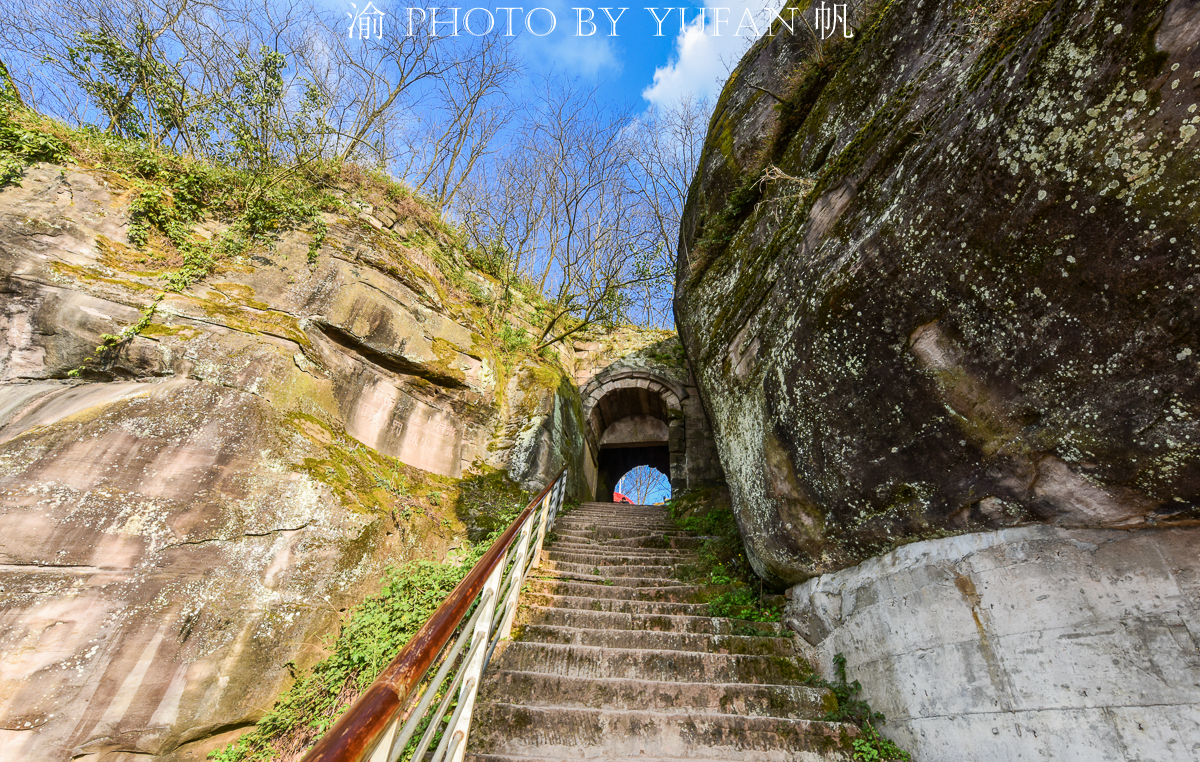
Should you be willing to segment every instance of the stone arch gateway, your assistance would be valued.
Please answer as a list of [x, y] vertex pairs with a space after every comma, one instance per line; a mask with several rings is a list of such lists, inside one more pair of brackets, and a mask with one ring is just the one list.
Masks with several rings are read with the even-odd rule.
[[608, 500], [620, 477], [636, 466], [648, 465], [668, 476], [673, 493], [722, 480], [706, 416], [695, 389], [651, 368], [624, 368], [603, 371], [592, 377], [582, 390], [587, 439], [594, 473], [591, 486], [597, 499]]

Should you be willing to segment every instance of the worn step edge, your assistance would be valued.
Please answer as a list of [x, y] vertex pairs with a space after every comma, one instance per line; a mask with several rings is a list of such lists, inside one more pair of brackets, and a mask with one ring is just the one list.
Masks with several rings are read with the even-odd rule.
[[569, 610], [662, 615], [705, 616], [708, 612], [708, 604], [683, 603], [664, 601], [653, 601], [566, 595], [528, 590], [523, 595], [523, 601], [533, 605], [540, 605], [547, 608], [558, 608]]
[[640, 614], [628, 612], [609, 612], [572, 608], [532, 605], [523, 605], [520, 615], [522, 623], [615, 629], [629, 629], [642, 631], [689, 632], [720, 634], [734, 634], [735, 629], [754, 629], [768, 636], [786, 636], [785, 630], [779, 622], [754, 622], [729, 618], [680, 614]]
[[556, 560], [549, 560], [542, 564], [542, 568], [580, 574], [587, 574], [603, 577], [639, 577], [663, 572], [672, 573], [679, 564], [647, 565], [643, 564], [623, 564], [619, 565], [609, 564], [604, 565], [562, 561]]
[[545, 543], [544, 548], [558, 552], [592, 554], [622, 558], [629, 557], [638, 557], [667, 558], [684, 557], [693, 558], [697, 556], [695, 549], [687, 548], [662, 548], [602, 545], [585, 543], [574, 543], [562, 541], [556, 541]]
[[775, 656], [797, 656], [793, 641], [782, 637], [700, 633], [687, 633], [617, 629], [586, 628], [540, 624], [523, 625], [519, 633], [514, 635], [515, 640], [566, 645], [577, 645], [616, 649], [651, 650], [674, 650], [706, 653]]
[[521, 641], [505, 641], [492, 659], [494, 668], [512, 671], [531, 671], [578, 677], [602, 677], [686, 682], [739, 682], [763, 685], [803, 685], [806, 673], [795, 656], [765, 655], [721, 654], [665, 649], [623, 649], [581, 645], [567, 645]]
[[472, 729], [470, 745], [475, 752], [521, 754], [530, 751], [560, 753], [570, 750], [573, 757], [584, 758], [583, 749], [602, 751], [611, 756], [677, 756], [681, 752], [690, 758], [724, 759], [731, 754], [741, 757], [752, 751], [756, 760], [793, 759], [797, 750], [829, 754], [828, 759], [849, 759], [852, 739], [860, 734], [854, 726], [810, 720], [744, 716], [705, 712], [676, 714], [631, 710], [610, 710], [567, 707], [532, 707], [503, 703], [479, 703], [476, 708], [477, 725]]
[[538, 570], [538, 577], [544, 579], [558, 579], [581, 582], [592, 582], [609, 586], [618, 586], [631, 588], [654, 587], [672, 587], [686, 584], [675, 576], [630, 576], [597, 574], [561, 570], [553, 567], [548, 564], [543, 564]]
[[704, 593], [706, 586], [688, 585], [676, 582], [671, 585], [660, 585], [641, 587], [627, 586], [614, 584], [606, 585], [599, 581], [574, 581], [566, 579], [550, 577], [544, 578], [530, 578], [526, 588], [536, 592], [587, 597], [686, 603], [697, 603], [696, 598]]
[[677, 554], [666, 555], [634, 554], [622, 554], [618, 552], [600, 553], [586, 553], [560, 550], [553, 548], [545, 548], [546, 560], [561, 563], [585, 564], [589, 566], [614, 566], [619, 561], [639, 566], [655, 566], [670, 567], [688, 563], [696, 558], [694, 554], [688, 557]]
[[703, 683], [614, 678], [583, 678], [535, 672], [496, 670], [488, 673], [480, 692], [480, 701], [498, 703], [518, 703], [528, 706], [573, 706], [596, 709], [645, 710], [674, 714], [702, 711], [743, 716], [775, 717], [785, 719], [819, 719], [836, 706], [836, 700], [830, 690], [803, 685], [760, 685], [740, 683]]

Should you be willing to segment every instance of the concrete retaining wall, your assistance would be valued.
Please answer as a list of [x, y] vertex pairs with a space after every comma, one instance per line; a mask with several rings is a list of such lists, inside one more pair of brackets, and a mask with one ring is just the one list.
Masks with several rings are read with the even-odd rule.
[[835, 653], [845, 654], [849, 679], [862, 682], [866, 699], [889, 718], [883, 732], [911, 751], [918, 762], [1048, 760], [1066, 762], [1198, 760], [1200, 749], [1200, 529], [1082, 531], [1035, 526], [918, 542], [839, 572], [815, 578], [792, 588], [785, 620], [815, 649], [815, 658], [828, 676]]

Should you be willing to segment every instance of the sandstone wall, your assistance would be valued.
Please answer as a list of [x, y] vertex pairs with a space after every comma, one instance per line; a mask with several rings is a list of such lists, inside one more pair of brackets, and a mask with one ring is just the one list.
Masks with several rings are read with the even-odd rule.
[[530, 379], [536, 368], [518, 368], [509, 379], [522, 395], [500, 393], [497, 355], [482, 335], [479, 311], [437, 269], [452, 243], [431, 219], [402, 219], [386, 209], [326, 216], [330, 231], [314, 265], [309, 266], [307, 234], [293, 233], [222, 268], [186, 293], [166, 295], [144, 331], [113, 356], [72, 378], [105, 335], [134, 324], [163, 284], [155, 271], [171, 263], [126, 246], [127, 191], [113, 175], [36, 165], [18, 186], [0, 191], [0, 619], [0, 760], [198, 758], [262, 715], [290, 680], [289, 662], [301, 670], [325, 654], [322, 637], [335, 630], [344, 611], [374, 589], [383, 566], [413, 558], [441, 558], [463, 544], [471, 509], [431, 500], [408, 512], [413, 491], [443, 490], [448, 497], [475, 463], [509, 466], [533, 489], [558, 458], [580, 458], [562, 443], [570, 429], [554, 426], [519, 460], [489, 447], [498, 430], [544, 427], [543, 409], [570, 420], [571, 397]]
[[924, 762], [1047, 760], [1074, 762], [1153, 760], [1159, 762], [1195, 760], [1200, 750], [1200, 578], [1196, 564], [1197, 529], [1120, 530], [1072, 530], [1041, 526], [1017, 528], [916, 542], [848, 569], [812, 579], [791, 589], [785, 620], [811, 645], [828, 675], [835, 653], [846, 656], [848, 678], [863, 683], [863, 696], [888, 718], [883, 731]]

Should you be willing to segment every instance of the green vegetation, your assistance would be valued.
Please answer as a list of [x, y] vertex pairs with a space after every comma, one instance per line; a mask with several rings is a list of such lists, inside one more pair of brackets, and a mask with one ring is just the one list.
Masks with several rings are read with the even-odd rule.
[[812, 672], [805, 682], [811, 686], [830, 690], [836, 700], [836, 706], [823, 717], [824, 721], [853, 723], [863, 730], [863, 737], [853, 740], [855, 762], [879, 762], [885, 760], [910, 760], [911, 756], [891, 741], [881, 736], [875, 727], [876, 723], [883, 724], [886, 720], [882, 713], [872, 710], [867, 702], [857, 697], [862, 688], [860, 681], [847, 682], [845, 657], [840, 653], [834, 656], [835, 681], [827, 681]]
[[673, 498], [666, 503], [673, 520], [681, 529], [701, 536], [702, 542], [695, 562], [680, 567], [678, 574], [681, 580], [707, 586], [699, 602], [708, 603], [710, 615], [756, 622], [778, 622], [783, 610], [763, 597], [763, 583], [753, 571], [745, 554], [737, 524], [727, 500], [718, 500], [711, 490], [698, 490]]
[[92, 356], [86, 359], [84, 363], [67, 374], [72, 377], [79, 377], [86, 371], [94, 369], [98, 366], [103, 369], [107, 364], [120, 350], [124, 346], [136, 336], [143, 332], [151, 323], [155, 310], [165, 294], [159, 294], [153, 300], [143, 311], [139, 321], [133, 325], [126, 328], [119, 334], [101, 334], [102, 343], [96, 347]]
[[756, 622], [778, 622], [782, 614], [782, 608], [764, 603], [763, 596], [750, 587], [735, 587], [734, 589], [725, 591], [708, 600], [709, 615], [716, 617], [725, 617]]
[[672, 498], [666, 504], [674, 522], [680, 529], [702, 536], [702, 545], [697, 550], [697, 560], [681, 571], [682, 578], [688, 581], [720, 585], [743, 583], [757, 580], [745, 555], [734, 515], [728, 504], [713, 505], [709, 489], [686, 493]]
[[893, 742], [881, 736], [871, 722], [865, 722], [862, 727], [864, 737], [852, 741], [854, 752], [854, 761], [859, 762], [879, 762], [883, 760], [911, 760], [911, 755], [903, 750]]
[[69, 147], [63, 140], [38, 128], [38, 124], [19, 118], [30, 112], [25, 109], [4, 65], [0, 62], [0, 188], [19, 183], [26, 167], [37, 162], [64, 163], [70, 161]]
[[[701, 535], [703, 539], [696, 562], [681, 569], [679, 575], [682, 580], [710, 586], [702, 596], [711, 616], [732, 618], [750, 622], [778, 622], [783, 614], [781, 596], [763, 595], [762, 581], [755, 575], [746, 558], [734, 515], [726, 499], [710, 490], [698, 490], [674, 498], [667, 503], [673, 519], [681, 529]], [[862, 687], [858, 681], [848, 682], [846, 672], [846, 660], [841, 653], [834, 657], [835, 679], [830, 682], [811, 672], [804, 682], [814, 687], [828, 689], [836, 700], [822, 720], [852, 723], [863, 729], [863, 737], [853, 741], [855, 762], [881, 762], [885, 760], [910, 760], [909, 754], [879, 734], [874, 725], [886, 722], [883, 714], [872, 709], [867, 702], [859, 697]], [[748, 623], [734, 631], [740, 635], [764, 635]]]
[[[364, 601], [343, 619], [340, 633], [327, 646], [330, 654], [297, 680], [254, 729], [231, 744], [209, 755], [219, 762], [251, 762], [295, 755], [316, 741], [403, 647], [524, 507], [529, 497], [500, 470], [483, 468], [482, 472], [459, 481], [432, 477], [364, 447], [346, 448], [330, 444], [344, 451], [340, 457], [312, 467], [334, 482], [352, 483], [385, 510], [391, 504], [397, 518], [413, 527], [418, 516], [452, 500], [473, 541], [462, 552], [449, 554], [446, 562], [416, 561], [388, 569], [380, 581], [380, 592]], [[319, 436], [322, 430], [314, 419], [303, 415], [295, 420], [302, 429]], [[433, 522], [437, 528], [445, 528], [447, 518]], [[380, 493], [397, 498], [388, 501]]]
[[353, 611], [330, 647], [332, 653], [296, 682], [258, 723], [254, 729], [230, 745], [210, 754], [208, 758], [222, 762], [247, 762], [291, 756], [308, 747], [328, 729], [356, 697], [367, 688], [377, 675], [412, 637], [484, 553], [490, 543], [484, 542], [474, 546], [460, 563], [414, 562], [390, 569], [385, 573], [379, 594], [366, 600]]
[[528, 502], [530, 496], [508, 477], [506, 471], [478, 464], [474, 474], [466, 477], [459, 483], [455, 510], [458, 517], [467, 527], [468, 539], [473, 542], [481, 542], [491, 535], [508, 527]]

